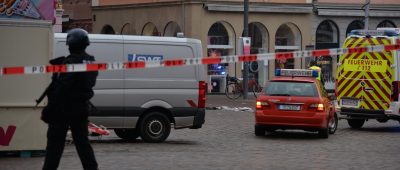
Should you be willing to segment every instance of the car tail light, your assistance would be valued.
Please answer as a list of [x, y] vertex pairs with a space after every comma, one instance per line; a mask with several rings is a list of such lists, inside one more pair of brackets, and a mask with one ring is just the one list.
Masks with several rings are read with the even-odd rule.
[[198, 108], [205, 108], [206, 98], [206, 85], [205, 81], [199, 81], [199, 89], [198, 104]]
[[269, 106], [270, 105], [266, 102], [262, 101], [256, 101], [256, 109], [262, 109]]
[[324, 105], [320, 103], [318, 104], [312, 104], [308, 107], [312, 108], [316, 108], [317, 111], [324, 111]]

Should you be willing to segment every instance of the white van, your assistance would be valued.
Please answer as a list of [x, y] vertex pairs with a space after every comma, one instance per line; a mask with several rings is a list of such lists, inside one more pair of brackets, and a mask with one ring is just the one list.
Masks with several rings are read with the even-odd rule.
[[[204, 65], [197, 65], [195, 66], [185, 66], [164, 68], [150, 68], [134, 69], [114, 71], [100, 71], [95, 88], [95, 95], [91, 100], [98, 110], [91, 114], [89, 118], [93, 123], [107, 127], [114, 130], [119, 137], [125, 139], [134, 139], [140, 136], [145, 142], [162, 142], [168, 137], [171, 129], [172, 124], [175, 129], [186, 128], [196, 129], [201, 128], [205, 120], [205, 96], [206, 90]], [[199, 40], [184, 38], [138, 36], [89, 34], [90, 45], [87, 49], [87, 53], [95, 56], [96, 62], [102, 63], [111, 62], [129, 62], [151, 60], [159, 61], [178, 58], [198, 58], [202, 57], [202, 46]], [[54, 57], [65, 56], [69, 54], [66, 44], [66, 34], [62, 33], [55, 33], [54, 50]]]

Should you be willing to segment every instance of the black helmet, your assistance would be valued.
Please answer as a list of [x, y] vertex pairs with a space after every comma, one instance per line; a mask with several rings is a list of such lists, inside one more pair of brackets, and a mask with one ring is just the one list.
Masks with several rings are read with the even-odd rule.
[[89, 45], [90, 44], [88, 36], [88, 32], [83, 29], [79, 28], [75, 28], [69, 31], [68, 32], [66, 41], [66, 45], [70, 46], [73, 45], [84, 45], [85, 47]]

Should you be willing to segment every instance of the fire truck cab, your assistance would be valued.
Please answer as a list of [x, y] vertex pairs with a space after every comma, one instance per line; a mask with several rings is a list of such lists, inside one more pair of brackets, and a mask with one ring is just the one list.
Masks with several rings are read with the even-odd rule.
[[[336, 109], [341, 118], [347, 119], [349, 126], [357, 129], [362, 127], [365, 121], [370, 119], [374, 119], [382, 123], [392, 119], [400, 121], [399, 106], [399, 93], [400, 89], [399, 80], [400, 50], [384, 51], [386, 45], [400, 44], [400, 28], [379, 28], [376, 30], [371, 31], [357, 30], [353, 30], [345, 40], [342, 48], [352, 48], [378, 46], [375, 48], [383, 48], [377, 52], [370, 52], [346, 53], [340, 56], [338, 64], [338, 68], [336, 76], [336, 94], [337, 98]], [[393, 109], [397, 106], [397, 111]]]

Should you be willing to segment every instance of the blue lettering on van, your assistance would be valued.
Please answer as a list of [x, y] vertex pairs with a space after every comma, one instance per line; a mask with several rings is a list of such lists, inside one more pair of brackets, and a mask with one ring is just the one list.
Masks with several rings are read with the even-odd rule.
[[155, 55], [139, 54], [128, 54], [128, 60], [129, 62], [142, 61], [161, 61], [163, 60], [163, 56], [161, 55]]

